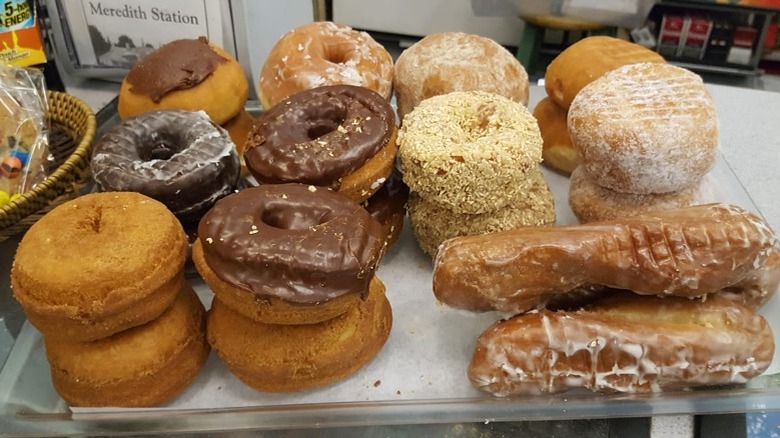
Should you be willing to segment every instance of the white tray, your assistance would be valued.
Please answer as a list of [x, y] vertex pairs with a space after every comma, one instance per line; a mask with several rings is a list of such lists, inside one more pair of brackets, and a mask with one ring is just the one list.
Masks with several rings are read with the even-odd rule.
[[[501, 315], [493, 313], [477, 315], [451, 309], [436, 302], [431, 290], [431, 261], [417, 247], [407, 224], [398, 243], [387, 252], [377, 274], [385, 283], [394, 314], [393, 328], [387, 343], [375, 359], [348, 379], [322, 389], [290, 394], [263, 394], [248, 388], [228, 372], [213, 353], [195, 383], [168, 405], [152, 409], [70, 409], [53, 389], [40, 333], [28, 323], [24, 325], [0, 374], [0, 429], [7, 434], [47, 435], [54, 431], [65, 434], [100, 434], [142, 430], [147, 433], [258, 428], [276, 429], [309, 427], [545, 419], [564, 419], [737, 412], [780, 409], [780, 360], [777, 352], [773, 364], [765, 374], [745, 385], [641, 395], [597, 394], [584, 391], [572, 391], [558, 395], [498, 398], [475, 391], [466, 377], [466, 368], [476, 337]], [[708, 177], [714, 199], [736, 204], [756, 212], [755, 207], [723, 159], [719, 159]], [[568, 179], [545, 168], [545, 176], [555, 194], [558, 224], [576, 223], [567, 203]], [[775, 332], [780, 334], [780, 300], [776, 296], [763, 310]], [[206, 305], [210, 303], [211, 293], [199, 278], [190, 279]]]

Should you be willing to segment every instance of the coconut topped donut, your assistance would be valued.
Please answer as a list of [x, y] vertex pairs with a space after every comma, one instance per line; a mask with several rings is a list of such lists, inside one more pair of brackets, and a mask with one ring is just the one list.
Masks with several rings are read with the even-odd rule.
[[583, 169], [595, 184], [620, 192], [642, 194], [671, 192], [686, 189], [698, 182], [714, 163], [717, 152], [719, 125], [715, 105], [700, 76], [682, 68], [663, 63], [639, 63], [620, 67], [607, 73], [581, 90], [574, 99], [568, 113], [568, 124], [570, 136], [580, 158]]
[[258, 93], [263, 107], [267, 109], [284, 99], [298, 92], [325, 85], [334, 85], [343, 84], [361, 86], [372, 90], [389, 100], [392, 90], [393, 61], [388, 52], [367, 33], [355, 31], [350, 27], [329, 22], [313, 22], [294, 29], [283, 36], [271, 50], [260, 73]]
[[406, 116], [399, 132], [399, 155], [404, 182], [419, 195], [436, 201], [456, 213], [482, 213], [496, 210], [517, 199], [523, 189], [521, 182], [542, 161], [542, 141], [536, 120], [523, 105], [498, 95], [484, 92], [472, 91], [451, 93], [433, 97], [424, 101]]

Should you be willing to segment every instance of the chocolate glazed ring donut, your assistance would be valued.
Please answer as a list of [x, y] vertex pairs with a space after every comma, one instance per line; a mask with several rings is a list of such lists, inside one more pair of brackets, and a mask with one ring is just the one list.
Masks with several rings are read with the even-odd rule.
[[218, 199], [233, 191], [238, 181], [240, 170], [239, 159], [234, 145], [225, 131], [210, 120], [204, 113], [179, 110], [161, 110], [144, 113], [124, 121], [107, 132], [94, 147], [91, 169], [94, 180], [101, 191], [130, 191], [142, 193], [163, 203], [181, 220], [195, 219], [207, 209]]
[[[308, 319], [310, 315], [288, 317], [292, 313], [322, 307], [349, 295], [357, 299], [364, 297], [385, 248], [384, 235], [380, 224], [359, 205], [327, 189], [297, 184], [255, 186], [223, 198], [202, 218], [198, 229], [199, 241], [195, 246], [193, 258], [197, 267], [218, 298], [236, 311], [261, 322], [284, 324], [314, 323], [336, 316], [346, 310], [351, 302], [333, 314], [324, 315], [320, 321]], [[296, 310], [282, 315], [272, 309], [266, 309], [270, 300], [272, 308], [279, 300]]]
[[[395, 148], [395, 118], [392, 108], [382, 96], [366, 88], [348, 85], [318, 87], [298, 93], [278, 103], [260, 116], [251, 135], [244, 157], [248, 168], [259, 182], [273, 184], [294, 182], [326, 187], [339, 191], [343, 178], [369, 164], [382, 149]], [[381, 164], [383, 170], [377, 179], [385, 178], [390, 174], [395, 154], [393, 150]], [[366, 189], [373, 185], [374, 179], [370, 178], [365, 183]], [[377, 183], [370, 192], [376, 191], [381, 183]]]

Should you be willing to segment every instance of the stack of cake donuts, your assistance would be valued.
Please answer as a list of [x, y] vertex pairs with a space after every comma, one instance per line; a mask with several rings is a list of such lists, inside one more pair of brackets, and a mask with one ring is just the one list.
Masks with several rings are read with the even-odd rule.
[[567, 114], [574, 98], [584, 87], [607, 72], [623, 65], [641, 62], [665, 62], [660, 55], [644, 47], [616, 38], [605, 36], [594, 36], [584, 38], [565, 49], [551, 62], [545, 73], [545, 89], [548, 95], [535, 106], [533, 113], [538, 122], [543, 141], [543, 159], [547, 166], [570, 175], [579, 163], [579, 159], [569, 136], [567, 125]]
[[382, 283], [374, 274], [386, 247], [384, 232], [378, 222], [360, 205], [329, 189], [300, 184], [263, 184], [223, 198], [204, 217], [200, 224], [193, 254], [196, 267], [215, 295], [209, 315], [208, 340], [228, 369], [247, 385], [259, 391], [286, 392], [323, 386], [349, 376], [375, 356], [386, 342], [392, 323], [392, 312]]
[[186, 244], [184, 232], [179, 222], [164, 205], [141, 194], [128, 192], [109, 192], [86, 195], [58, 206], [34, 224], [22, 239], [15, 256], [11, 273], [11, 282], [15, 297], [22, 306], [30, 322], [43, 333], [53, 383], [59, 394], [72, 406], [117, 406], [130, 407], [153, 406], [171, 399], [194, 380], [211, 350], [206, 342], [204, 306], [183, 278]]

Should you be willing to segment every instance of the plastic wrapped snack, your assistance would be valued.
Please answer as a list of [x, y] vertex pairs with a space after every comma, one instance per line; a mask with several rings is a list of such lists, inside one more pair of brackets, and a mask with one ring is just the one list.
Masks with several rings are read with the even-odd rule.
[[4, 205], [32, 188], [46, 177], [46, 164], [48, 157], [48, 110], [43, 75], [39, 70], [14, 67], [0, 63], [0, 206]]

